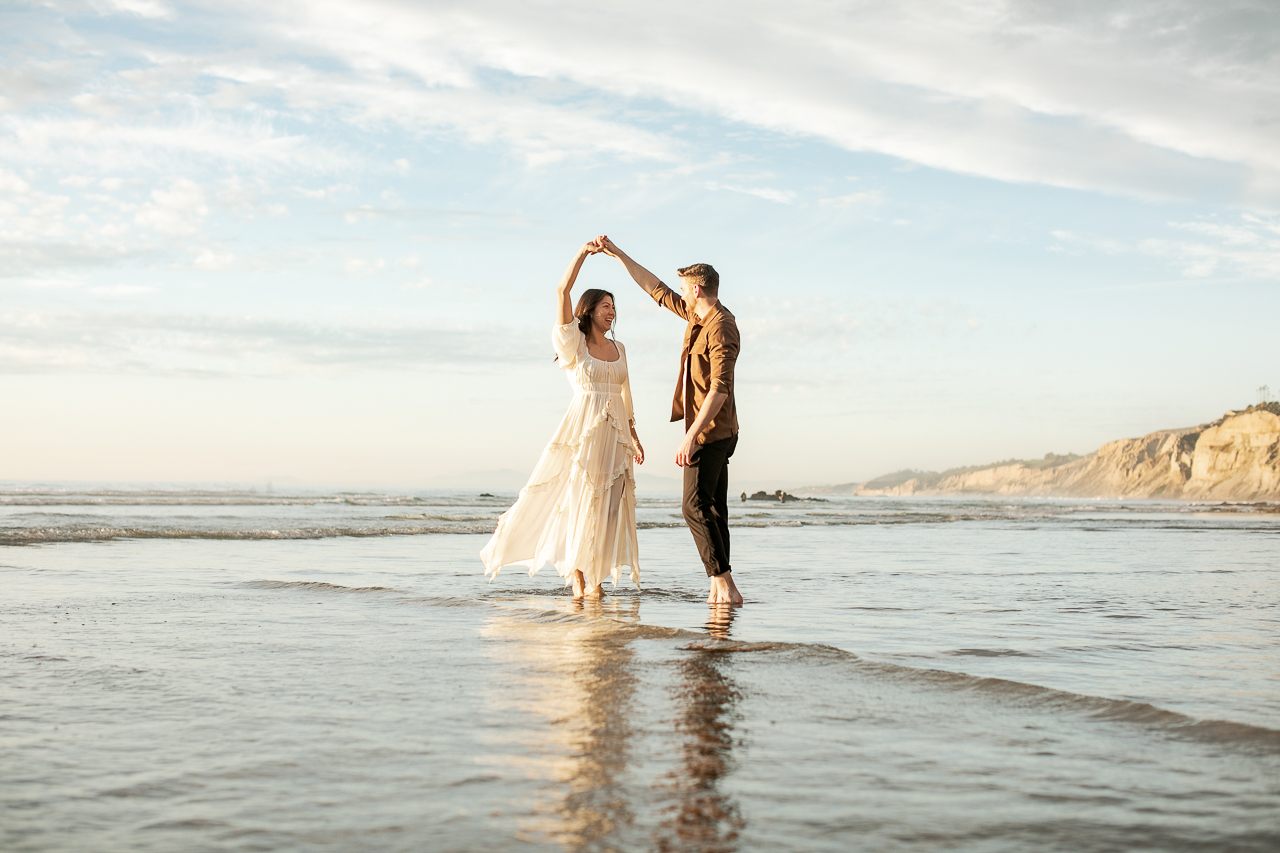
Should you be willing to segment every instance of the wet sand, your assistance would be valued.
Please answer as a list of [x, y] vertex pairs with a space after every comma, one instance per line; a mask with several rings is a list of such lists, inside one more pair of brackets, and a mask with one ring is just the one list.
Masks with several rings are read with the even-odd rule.
[[[6, 850], [682, 850], [1273, 850], [1280, 842], [1280, 732], [1264, 726], [1204, 719], [1137, 701], [867, 658], [824, 643], [762, 639], [749, 609], [722, 613], [698, 604], [696, 576], [647, 595], [615, 594], [600, 604], [572, 604], [554, 584], [524, 578], [514, 591], [476, 585], [477, 595], [441, 595], [478, 571], [469, 558], [484, 537], [452, 535], [414, 549], [401, 540], [331, 540], [325, 543], [125, 542], [5, 551], [0, 738], [0, 845]], [[653, 619], [697, 608], [703, 624], [655, 626]], [[649, 547], [658, 552], [668, 531], [655, 531]]]

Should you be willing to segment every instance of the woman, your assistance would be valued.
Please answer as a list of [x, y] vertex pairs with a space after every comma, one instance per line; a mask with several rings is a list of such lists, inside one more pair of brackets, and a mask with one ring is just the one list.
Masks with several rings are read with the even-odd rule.
[[571, 310], [571, 292], [585, 257], [600, 251], [592, 242], [581, 247], [557, 288], [557, 324], [552, 337], [559, 366], [567, 372], [576, 393], [566, 414], [514, 504], [500, 519], [495, 533], [481, 553], [490, 580], [506, 565], [527, 566], [531, 576], [547, 562], [553, 562], [560, 576], [572, 581], [574, 599], [603, 596], [602, 581], [609, 575], [617, 586], [620, 566], [629, 566], [631, 580], [639, 586], [638, 548], [635, 521], [635, 488], [633, 463], [641, 465], [645, 454], [637, 436], [624, 346], [606, 336], [616, 319], [613, 294], [597, 289], [587, 290]]

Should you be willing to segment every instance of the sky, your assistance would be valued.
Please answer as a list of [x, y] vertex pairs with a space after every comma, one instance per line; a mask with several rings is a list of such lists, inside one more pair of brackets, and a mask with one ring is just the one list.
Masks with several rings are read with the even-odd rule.
[[[506, 482], [474, 472], [529, 472], [572, 396], [550, 348], [556, 284], [580, 244], [602, 233], [674, 287], [676, 267], [711, 262], [744, 339], [735, 382], [741, 432], [731, 486], [769, 488], [860, 481], [903, 468], [933, 469], [1096, 449], [1106, 441], [1210, 421], [1280, 383], [1280, 5], [1268, 1], [870, 2], [539, 2], [12, 0], [0, 9], [0, 481], [279, 483], [391, 488]], [[650, 477], [675, 479], [679, 425], [667, 423], [684, 324], [649, 301], [612, 258], [588, 258], [578, 283], [615, 292]]]

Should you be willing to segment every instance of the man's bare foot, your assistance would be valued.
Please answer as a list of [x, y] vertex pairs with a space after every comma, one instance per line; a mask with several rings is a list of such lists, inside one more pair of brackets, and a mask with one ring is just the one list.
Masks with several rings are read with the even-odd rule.
[[572, 575], [572, 596], [574, 600], [578, 600], [583, 599], [586, 593], [585, 586], [585, 579], [582, 571], [575, 571]]
[[733, 579], [731, 572], [725, 572], [710, 578], [711, 589], [707, 602], [713, 604], [743, 605], [744, 601]]

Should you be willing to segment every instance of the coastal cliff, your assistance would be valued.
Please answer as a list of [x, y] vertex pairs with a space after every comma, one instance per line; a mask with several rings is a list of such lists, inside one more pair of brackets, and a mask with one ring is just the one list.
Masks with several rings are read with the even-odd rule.
[[967, 493], [1001, 495], [1132, 498], [1165, 498], [1244, 501], [1280, 500], [1280, 404], [1270, 403], [1230, 412], [1213, 422], [1196, 427], [1158, 431], [1142, 437], [1109, 442], [1095, 452], [1082, 457], [1049, 455], [1043, 460], [1016, 460], [937, 473], [906, 471], [862, 483], [803, 490], [812, 493], [909, 496]]

